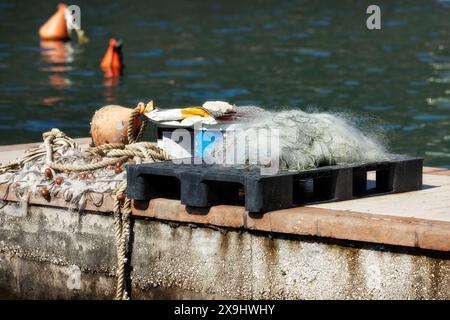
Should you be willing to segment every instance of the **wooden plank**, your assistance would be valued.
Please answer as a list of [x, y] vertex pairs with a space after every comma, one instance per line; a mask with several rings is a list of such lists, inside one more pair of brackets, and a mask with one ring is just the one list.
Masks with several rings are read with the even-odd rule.
[[[85, 210], [94, 212], [109, 213], [113, 212], [114, 200], [113, 195], [106, 193], [90, 193], [87, 200]], [[48, 200], [39, 195], [32, 195], [29, 200], [28, 203], [32, 205], [49, 206], [49, 207], [74, 208], [74, 205], [69, 203], [65, 201], [61, 194]], [[18, 202], [19, 200], [9, 185], [4, 184], [0, 186], [0, 194], [1, 200], [6, 201]]]
[[450, 222], [433, 222], [421, 219], [399, 217], [383, 215], [375, 215], [364, 213], [306, 207], [300, 207], [271, 212], [257, 218], [248, 217], [246, 227], [252, 229], [272, 232], [325, 237], [346, 240], [360, 241], [384, 244], [395, 245], [442, 251], [450, 251]]

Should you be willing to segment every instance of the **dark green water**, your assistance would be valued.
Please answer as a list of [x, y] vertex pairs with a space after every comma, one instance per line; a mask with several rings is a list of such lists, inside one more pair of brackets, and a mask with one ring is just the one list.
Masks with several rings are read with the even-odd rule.
[[[51, 50], [41, 45], [37, 35], [38, 28], [54, 11], [57, 2], [45, 1], [32, 5], [27, 2], [0, 1], [0, 144], [8, 144], [41, 140], [42, 131], [57, 127], [74, 137], [88, 136], [89, 121], [94, 111], [102, 105], [112, 103], [133, 106], [141, 100], [155, 100], [158, 105], [165, 107], [199, 104], [209, 99], [225, 100], [238, 104], [256, 104], [271, 109], [316, 107], [320, 110], [334, 110], [351, 112], [361, 121], [376, 118], [386, 130], [391, 151], [426, 157], [426, 164], [450, 167], [450, 2], [440, 1], [246, 1], [229, 0], [213, 3], [202, 1], [76, 1], [82, 12], [82, 25], [92, 42], [79, 47], [76, 42]], [[126, 68], [124, 76], [117, 81], [105, 78], [98, 66], [111, 35], [123, 39]], [[369, 31], [366, 27], [366, 7], [373, 2], [380, 5], [382, 13], [382, 31]]]

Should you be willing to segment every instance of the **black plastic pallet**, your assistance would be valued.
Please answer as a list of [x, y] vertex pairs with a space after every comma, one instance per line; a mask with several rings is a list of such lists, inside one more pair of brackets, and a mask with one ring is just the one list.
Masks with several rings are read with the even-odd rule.
[[[238, 168], [214, 164], [176, 164], [170, 161], [127, 166], [128, 197], [138, 200], [147, 200], [160, 197], [180, 199], [183, 204], [196, 207], [207, 207], [220, 204], [242, 204], [250, 212], [264, 212], [312, 203], [346, 200], [367, 196], [411, 191], [422, 189], [422, 174], [423, 158], [411, 158], [402, 156], [390, 161], [371, 163], [360, 165], [342, 165], [326, 166], [300, 172], [280, 171], [273, 175], [261, 175], [260, 169]], [[367, 176], [368, 172], [376, 172], [376, 181], [368, 181]]]

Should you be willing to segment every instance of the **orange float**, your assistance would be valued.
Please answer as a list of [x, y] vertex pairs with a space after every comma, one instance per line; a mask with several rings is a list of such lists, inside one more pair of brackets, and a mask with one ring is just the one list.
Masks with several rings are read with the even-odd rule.
[[[127, 133], [129, 120], [133, 109], [128, 108], [117, 105], [108, 105], [95, 112], [91, 122], [91, 131], [92, 141], [95, 146], [111, 143], [122, 143], [127, 144], [128, 142]], [[134, 122], [134, 133], [137, 134], [140, 125], [140, 121], [138, 117], [135, 117]]]
[[58, 4], [57, 12], [43, 25], [39, 28], [39, 35], [42, 40], [60, 40], [64, 41], [70, 39], [70, 35], [68, 30], [65, 16], [65, 12], [67, 8], [66, 4], [60, 3], [62, 4]]
[[105, 72], [105, 76], [116, 76], [120, 74], [120, 72], [124, 67], [122, 49], [122, 44], [112, 37], [109, 41], [109, 45], [101, 62], [100, 66]]

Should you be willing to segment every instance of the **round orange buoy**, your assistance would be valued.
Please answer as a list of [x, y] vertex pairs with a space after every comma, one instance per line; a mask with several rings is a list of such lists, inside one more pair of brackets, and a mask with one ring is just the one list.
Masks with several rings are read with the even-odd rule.
[[70, 35], [68, 31], [66, 22], [65, 13], [67, 5], [62, 3], [58, 4], [58, 8], [56, 13], [39, 29], [39, 35], [42, 40], [66, 40], [70, 39]]
[[100, 67], [106, 71], [112, 71], [113, 74], [115, 74], [119, 71], [124, 68], [123, 60], [122, 47], [122, 43], [113, 38], [109, 39], [109, 45], [101, 62]]
[[[92, 140], [95, 146], [108, 143], [122, 143], [127, 144], [128, 142], [127, 133], [129, 120], [133, 109], [128, 108], [116, 105], [108, 105], [95, 112], [91, 122], [91, 132]], [[137, 116], [134, 120], [134, 134], [137, 134], [140, 124], [139, 118]]]

